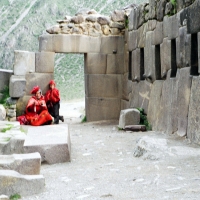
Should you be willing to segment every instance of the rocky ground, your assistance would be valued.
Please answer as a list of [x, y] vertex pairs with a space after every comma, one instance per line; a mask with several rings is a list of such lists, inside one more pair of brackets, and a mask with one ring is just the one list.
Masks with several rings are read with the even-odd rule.
[[65, 118], [65, 123], [69, 125], [72, 149], [71, 162], [51, 165], [43, 164], [40, 173], [44, 175], [46, 184], [44, 192], [35, 196], [23, 197], [24, 200], [33, 200], [37, 199], [44, 200], [71, 200], [76, 199], [99, 200], [103, 199], [110, 200], [140, 200], [153, 200], [168, 199], [187, 200], [185, 199], [195, 200], [200, 199], [200, 148], [191, 144], [184, 138], [180, 138], [175, 135], [170, 136], [157, 132], [131, 132], [119, 131], [117, 127], [118, 122], [114, 121], [107, 122], [85, 123], [80, 123], [80, 117], [84, 112], [84, 102], [78, 102], [75, 104], [61, 104], [61, 111]]

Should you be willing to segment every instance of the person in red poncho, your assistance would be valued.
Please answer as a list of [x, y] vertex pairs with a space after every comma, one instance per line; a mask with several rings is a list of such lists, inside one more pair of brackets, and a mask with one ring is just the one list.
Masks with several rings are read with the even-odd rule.
[[26, 107], [25, 114], [21, 116], [17, 117], [17, 121], [18, 121], [23, 125], [30, 125], [37, 126], [51, 124], [53, 120], [53, 119], [49, 112], [48, 111], [45, 101], [44, 97], [40, 88], [38, 87], [40, 86], [35, 86], [30, 93], [35, 95], [30, 98]]
[[60, 103], [60, 95], [59, 91], [55, 86], [56, 84], [54, 80], [51, 80], [49, 83], [49, 89], [46, 93], [45, 95], [45, 99], [49, 113], [54, 117], [54, 124], [59, 124], [59, 120], [62, 120], [60, 121], [64, 122], [64, 117], [59, 115]]

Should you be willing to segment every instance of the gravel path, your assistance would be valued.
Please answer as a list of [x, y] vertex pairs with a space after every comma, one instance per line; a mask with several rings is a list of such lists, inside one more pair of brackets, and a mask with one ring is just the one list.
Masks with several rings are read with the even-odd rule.
[[[188, 199], [193, 200], [200, 199], [200, 150], [194, 146], [191, 145], [184, 139], [177, 138], [175, 135], [169, 136], [156, 132], [140, 132], [134, 133], [117, 130], [117, 121], [89, 123], [80, 123], [80, 113], [70, 118], [69, 115], [65, 115], [65, 123], [69, 125], [72, 147], [72, 161], [69, 163], [64, 163], [52, 165], [43, 164], [41, 168], [41, 174], [44, 175], [46, 184], [44, 192], [35, 196], [25, 197], [22, 199], [31, 200], [39, 199], [42, 200], [74, 200], [78, 199], [95, 200], [151, 200], [171, 199], [184, 200]], [[151, 148], [147, 145], [149, 152], [144, 153], [146, 156], [137, 157], [133, 156], [140, 138], [148, 138], [148, 141], [155, 141], [155, 147]], [[167, 141], [164, 147], [160, 146], [156, 142], [162, 143], [162, 141]]]

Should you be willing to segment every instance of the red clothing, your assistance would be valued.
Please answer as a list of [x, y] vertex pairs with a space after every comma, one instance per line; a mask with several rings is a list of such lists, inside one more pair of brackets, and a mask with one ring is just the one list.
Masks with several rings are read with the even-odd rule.
[[58, 89], [56, 88], [52, 89], [50, 89], [46, 92], [45, 97], [45, 101], [51, 103], [55, 104], [56, 103], [60, 101], [60, 94]]
[[32, 96], [29, 100], [27, 105], [26, 108], [25, 115], [20, 116], [16, 119], [21, 122], [19, 123], [22, 124], [29, 124], [35, 126], [39, 126], [45, 124], [50, 124], [52, 120], [52, 118], [47, 109], [47, 107], [43, 95], [39, 100], [34, 96]]

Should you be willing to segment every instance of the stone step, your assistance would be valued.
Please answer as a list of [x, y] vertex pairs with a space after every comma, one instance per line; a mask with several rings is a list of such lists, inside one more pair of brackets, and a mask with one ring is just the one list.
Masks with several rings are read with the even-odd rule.
[[0, 155], [6, 155], [23, 153], [24, 150], [23, 147], [26, 136], [26, 130], [25, 130], [21, 127], [19, 122], [1, 121], [0, 122]]
[[60, 125], [52, 125], [40, 126], [36, 127], [30, 126], [28, 128], [27, 136], [24, 145], [24, 152], [27, 153], [39, 152], [41, 156], [41, 162], [45, 162], [49, 164], [52, 164], [65, 162], [69, 162], [71, 157], [71, 147], [70, 136], [68, 126], [67, 124], [62, 125], [58, 124]]
[[15, 171], [11, 170], [0, 170], [0, 194], [8, 195], [9, 196], [14, 194], [18, 194], [22, 196], [34, 195], [35, 194], [41, 193], [44, 189], [45, 184], [45, 180], [43, 176], [41, 175], [22, 175]]
[[130, 126], [125, 126], [124, 130], [126, 131], [130, 131], [134, 132], [139, 131], [146, 131], [146, 126], [144, 125], [128, 125]]
[[4, 155], [0, 155], [0, 169], [8, 170], [12, 170], [16, 171], [21, 174], [28, 175], [36, 175], [40, 174], [41, 158], [40, 154], [37, 152], [38, 153], [22, 154]]

